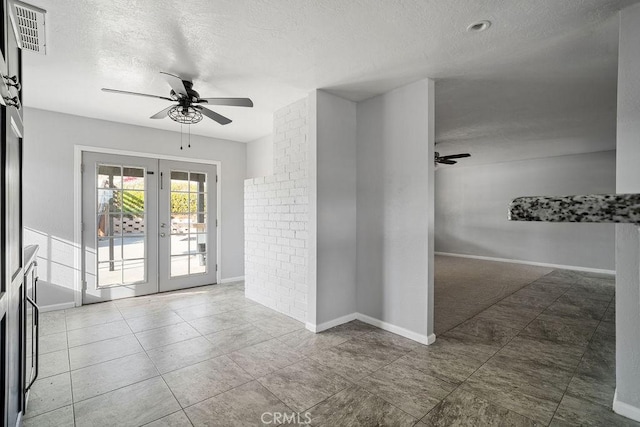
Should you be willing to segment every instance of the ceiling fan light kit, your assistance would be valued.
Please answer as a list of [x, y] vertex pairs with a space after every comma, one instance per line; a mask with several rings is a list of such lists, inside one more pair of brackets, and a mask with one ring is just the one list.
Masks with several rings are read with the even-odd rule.
[[178, 103], [164, 109], [149, 118], [160, 119], [168, 117], [180, 124], [195, 124], [201, 121], [205, 116], [215, 121], [221, 125], [230, 124], [232, 120], [198, 104], [203, 104], [244, 107], [253, 107], [253, 102], [248, 98], [201, 98], [198, 92], [193, 89], [193, 82], [165, 72], [161, 72], [165, 78], [171, 89], [169, 97], [139, 93], [105, 88], [101, 89], [106, 92], [156, 98]]

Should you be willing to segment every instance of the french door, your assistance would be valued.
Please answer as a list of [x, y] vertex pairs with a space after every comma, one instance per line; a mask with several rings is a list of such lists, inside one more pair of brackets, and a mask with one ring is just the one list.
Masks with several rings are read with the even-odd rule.
[[82, 186], [84, 277], [83, 304], [216, 283], [216, 166], [212, 165], [137, 157], [84, 152], [83, 157], [83, 171]]

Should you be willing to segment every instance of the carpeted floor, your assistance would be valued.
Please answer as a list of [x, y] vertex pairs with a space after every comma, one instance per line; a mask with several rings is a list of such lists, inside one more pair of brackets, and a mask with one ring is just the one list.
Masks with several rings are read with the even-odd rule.
[[551, 272], [552, 268], [489, 261], [436, 255], [435, 260], [435, 335], [445, 332], [482, 311], [507, 296], [515, 292], [526, 285]]

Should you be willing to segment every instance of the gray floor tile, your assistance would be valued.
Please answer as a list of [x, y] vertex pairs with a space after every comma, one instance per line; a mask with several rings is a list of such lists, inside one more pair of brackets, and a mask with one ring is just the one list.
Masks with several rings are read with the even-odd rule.
[[567, 317], [581, 319], [601, 320], [608, 306], [608, 302], [585, 298], [582, 294], [574, 294], [566, 293], [558, 299], [546, 309], [544, 313], [562, 317]]
[[342, 324], [322, 332], [323, 334], [332, 335], [345, 339], [349, 339], [357, 337], [367, 332], [374, 331], [372, 330], [378, 329], [359, 320], [355, 320], [350, 322]]
[[118, 310], [115, 306], [111, 308], [99, 311], [68, 311], [66, 314], [66, 321], [67, 331], [108, 323], [124, 319]]
[[70, 405], [30, 418], [24, 419], [23, 427], [74, 427], [74, 420], [73, 407]]
[[611, 302], [604, 315], [602, 321], [605, 322], [615, 323], [615, 317], [616, 315], [615, 306], [614, 302]]
[[38, 378], [44, 378], [70, 371], [69, 370], [69, 358], [68, 349], [39, 355], [39, 365]]
[[220, 356], [162, 375], [176, 398], [183, 407], [187, 407], [224, 392], [230, 389], [253, 380], [251, 376], [230, 359], [226, 356]]
[[256, 381], [248, 383], [194, 405], [185, 409], [185, 412], [194, 426], [212, 426], [217, 425], [231, 427], [257, 426], [264, 425], [273, 425], [273, 413], [284, 413], [289, 414], [293, 411]]
[[564, 391], [551, 386], [540, 389], [522, 380], [509, 371], [485, 365], [476, 371], [460, 388], [486, 398], [498, 405], [518, 413], [538, 422], [548, 424], [551, 420]]
[[30, 418], [71, 404], [72, 400], [70, 376], [68, 372], [59, 375], [37, 380], [30, 390], [28, 405], [25, 418]]
[[357, 386], [352, 386], [340, 392], [307, 411], [310, 416], [312, 426], [326, 426], [413, 426], [418, 420], [382, 399]]
[[333, 334], [324, 332], [316, 333], [311, 332], [305, 329], [301, 329], [278, 337], [279, 340], [290, 350], [301, 355], [308, 356], [320, 350], [332, 347], [341, 344], [349, 339]]
[[476, 318], [489, 320], [510, 328], [521, 329], [523, 328], [540, 314], [543, 310], [543, 309], [524, 306], [515, 306], [499, 303], [497, 303], [475, 316]]
[[67, 349], [67, 336], [66, 332], [57, 333], [41, 336], [39, 338], [39, 350], [41, 355], [44, 354], [61, 350]]
[[134, 305], [123, 307], [119, 307], [120, 311], [122, 315], [125, 319], [131, 319], [136, 317], [149, 316], [166, 312], [172, 310], [166, 303], [162, 302], [155, 302], [159, 300], [155, 299], [150, 302], [146, 304]]
[[349, 340], [337, 346], [326, 349], [311, 355], [310, 358], [330, 368], [340, 375], [352, 381], [356, 381], [365, 376], [386, 365], [408, 353], [408, 349], [386, 345], [377, 345], [369, 341], [365, 340], [364, 341], [362, 336]]
[[319, 403], [330, 396], [352, 385], [350, 381], [336, 374], [330, 369], [307, 359], [284, 368], [259, 379], [258, 381], [294, 411], [302, 412]]
[[108, 339], [119, 337], [133, 333], [124, 320], [120, 320], [114, 322], [83, 328], [72, 330], [68, 332], [68, 339], [69, 347], [74, 347], [91, 343]]
[[100, 341], [93, 343], [71, 348], [69, 349], [70, 363], [71, 369], [74, 370], [91, 365], [111, 360], [144, 351], [134, 335], [126, 335], [121, 337]]
[[158, 369], [161, 373], [165, 373], [216, 357], [223, 353], [212, 344], [204, 337], [198, 336], [198, 337], [186, 340], [149, 350], [147, 353]]
[[175, 312], [179, 317], [186, 321], [194, 320], [199, 318], [206, 317], [225, 312], [236, 310], [236, 307], [231, 304], [227, 304], [223, 302], [208, 302], [194, 306], [177, 309]]
[[481, 352], [477, 355], [473, 355], [457, 350], [465, 345], [459, 345], [447, 346], [443, 339], [439, 339], [433, 345], [413, 351], [401, 358], [398, 362], [417, 369], [429, 375], [453, 384], [459, 384], [464, 381], [484, 363], [491, 356], [481, 356]]
[[640, 423], [638, 423], [614, 413], [610, 408], [599, 405], [595, 405], [583, 400], [569, 395], [565, 395], [561, 402], [550, 426], [638, 426]]
[[262, 319], [254, 323], [255, 326], [272, 336], [277, 337], [293, 331], [305, 328], [303, 323], [283, 315], [274, 315]]
[[443, 335], [447, 337], [455, 337], [468, 342], [479, 343], [492, 346], [498, 348], [503, 346], [515, 336], [516, 336], [519, 330], [495, 321], [476, 317], [473, 318], [450, 330]]
[[552, 315], [543, 314], [535, 319], [524, 329], [518, 334], [521, 336], [528, 336], [558, 342], [564, 342], [586, 346], [595, 331], [598, 324], [598, 320], [564, 318]]
[[72, 371], [71, 376], [74, 402], [78, 402], [87, 399], [145, 380], [160, 375], [149, 358], [144, 352], [131, 355]]
[[234, 316], [233, 312], [226, 312], [193, 320], [188, 322], [192, 326], [203, 335], [207, 335], [224, 330], [245, 325], [249, 323], [245, 320]]
[[297, 362], [302, 357], [287, 349], [278, 339], [271, 340], [262, 342], [228, 354], [228, 356], [241, 367], [255, 378], [258, 378], [279, 369]]
[[164, 312], [131, 318], [127, 319], [126, 321], [130, 328], [135, 333], [158, 328], [184, 322], [184, 320], [173, 311], [166, 311]]
[[121, 427], [130, 426], [139, 426], [154, 421], [179, 410], [180, 406], [160, 376], [144, 381], [74, 404], [75, 418], [77, 427], [87, 426], [91, 427], [110, 426], [117, 426]]
[[186, 322], [181, 323], [141, 332], [135, 334], [141, 345], [147, 350], [149, 350], [178, 342], [183, 341], [200, 336], [198, 332]]
[[62, 309], [58, 311], [44, 312], [40, 314], [40, 324], [39, 329], [40, 336], [42, 336], [64, 332], [66, 331], [66, 320], [65, 313]]
[[613, 396], [616, 388], [615, 377], [609, 381], [605, 381], [583, 374], [578, 374], [572, 378], [566, 391], [566, 394], [592, 403], [602, 405], [608, 408], [611, 408], [613, 403]]
[[205, 336], [210, 342], [217, 353], [224, 354], [229, 353], [258, 343], [272, 339], [273, 337], [267, 333], [251, 324], [248, 324], [213, 333]]
[[191, 427], [192, 425], [184, 411], [178, 411], [153, 422], [145, 425], [145, 427]]
[[537, 424], [529, 419], [505, 408], [499, 406], [472, 393], [461, 390], [457, 390], [449, 396], [435, 407], [431, 412], [422, 419], [424, 425], [432, 427], [457, 426], [513, 426], [532, 427]]
[[450, 393], [454, 390], [456, 386], [434, 377], [404, 363], [395, 362], [358, 381], [359, 386], [393, 404], [404, 411], [417, 418], [421, 418]]

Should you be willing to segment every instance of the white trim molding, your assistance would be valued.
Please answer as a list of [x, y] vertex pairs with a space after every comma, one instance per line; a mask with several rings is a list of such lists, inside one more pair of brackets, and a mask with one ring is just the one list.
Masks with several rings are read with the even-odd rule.
[[415, 341], [425, 345], [429, 345], [434, 343], [436, 339], [435, 334], [425, 335], [414, 332], [409, 330], [383, 321], [357, 312], [357, 319], [363, 322], [379, 328], [396, 334]]
[[640, 408], [638, 408], [618, 400], [617, 390], [616, 388], [614, 395], [612, 408], [614, 412], [620, 415], [633, 420], [640, 422]]
[[340, 317], [323, 323], [318, 325], [308, 322], [306, 324], [306, 329], [312, 332], [316, 333], [321, 332], [326, 330], [357, 319], [357, 313], [351, 313]]
[[463, 254], [459, 254], [442, 252], [435, 252], [436, 255], [483, 260], [490, 261], [510, 263], [536, 266], [570, 270], [587, 272], [591, 273], [608, 274], [615, 275], [615, 270], [600, 269], [577, 266], [573, 266], [556, 264], [510, 259]]
[[218, 282], [221, 284], [236, 282], [243, 281], [245, 280], [245, 276], [236, 276], [238, 277], [233, 277], [222, 279]]
[[435, 342], [436, 338], [435, 334], [426, 335], [420, 334], [398, 326], [380, 320], [361, 313], [351, 313], [318, 325], [308, 322], [305, 325], [306, 329], [314, 333], [318, 333], [326, 330], [354, 320], [358, 320], [384, 330], [404, 337], [425, 345], [429, 345]]
[[76, 302], [65, 302], [67, 303], [62, 303], [43, 306], [39, 307], [40, 312], [46, 312], [62, 310], [73, 308], [76, 306]]

